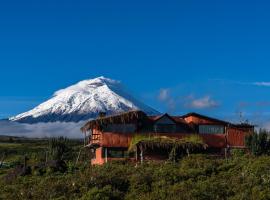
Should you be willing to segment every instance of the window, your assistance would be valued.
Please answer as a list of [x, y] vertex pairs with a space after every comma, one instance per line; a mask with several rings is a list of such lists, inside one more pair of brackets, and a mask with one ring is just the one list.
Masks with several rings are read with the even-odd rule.
[[154, 125], [154, 131], [157, 133], [172, 133], [176, 132], [176, 125], [164, 124], [158, 124]]
[[107, 154], [107, 158], [127, 158], [129, 157], [129, 153], [126, 148], [103, 148], [102, 153], [102, 157], [105, 158], [106, 156], [106, 152]]
[[199, 133], [202, 134], [224, 134], [225, 130], [224, 126], [218, 125], [199, 125]]

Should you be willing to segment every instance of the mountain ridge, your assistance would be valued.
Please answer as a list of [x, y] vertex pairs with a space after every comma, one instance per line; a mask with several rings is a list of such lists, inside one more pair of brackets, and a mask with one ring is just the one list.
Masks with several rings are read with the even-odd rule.
[[158, 114], [159, 112], [141, 102], [128, 93], [123, 85], [118, 81], [101, 76], [101, 77], [81, 81], [64, 89], [61, 89], [55, 92], [52, 97], [48, 100], [29, 111], [20, 114], [13, 117], [9, 118], [10, 121], [14, 121], [24, 123], [54, 122], [58, 121], [61, 122], [76, 122], [88, 120], [97, 117], [100, 112], [104, 112], [109, 115], [134, 110], [141, 110], [150, 115]]

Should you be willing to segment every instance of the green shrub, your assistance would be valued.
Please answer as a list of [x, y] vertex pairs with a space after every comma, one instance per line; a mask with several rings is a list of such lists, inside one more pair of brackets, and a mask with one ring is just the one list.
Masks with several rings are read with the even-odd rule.
[[89, 166], [85, 168], [74, 170], [73, 161], [67, 164], [68, 173], [57, 172], [53, 171], [41, 175], [37, 168], [32, 169], [34, 174], [29, 176], [20, 177], [7, 184], [4, 179], [0, 177], [0, 199], [29, 199], [33, 200], [50, 199], [61, 199], [74, 200], [78, 199], [121, 200], [200, 200], [231, 199], [229, 200], [249, 199], [270, 199], [270, 156], [254, 156], [248, 155], [242, 156], [242, 152], [233, 152], [233, 159], [225, 159], [204, 155], [193, 155], [181, 159], [179, 163], [167, 162], [145, 162], [137, 165], [124, 162], [109, 163], [102, 166]]
[[84, 195], [83, 196], [80, 200], [119, 200], [117, 199], [121, 200], [122, 199], [122, 195], [119, 191], [115, 190], [113, 190], [111, 186], [108, 185], [100, 189], [96, 187], [95, 187], [91, 189]]
[[245, 154], [246, 156], [246, 154], [245, 150], [241, 149], [232, 149], [231, 152], [230, 151], [232, 157], [235, 158], [243, 157]]

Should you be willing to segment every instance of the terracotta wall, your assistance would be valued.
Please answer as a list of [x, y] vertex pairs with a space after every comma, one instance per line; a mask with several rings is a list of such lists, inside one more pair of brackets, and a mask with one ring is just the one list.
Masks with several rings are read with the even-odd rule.
[[[222, 148], [226, 148], [227, 144], [231, 147], [244, 147], [245, 145], [245, 139], [246, 135], [250, 134], [251, 132], [245, 129], [237, 128], [233, 128], [233, 127], [228, 129], [228, 134], [226, 139], [226, 134], [201, 134], [199, 135], [203, 140], [209, 147]], [[133, 134], [135, 133], [111, 133], [105, 132], [107, 133], [103, 133], [100, 141], [100, 145], [104, 147], [121, 147], [128, 148], [132, 139]], [[191, 134], [177, 133], [162, 133], [158, 134], [154, 133], [147, 133], [154, 136], [165, 136], [177, 138], [181, 139], [182, 138], [190, 135]], [[227, 143], [226, 142], [227, 139]]]
[[121, 147], [128, 148], [132, 138], [132, 134], [133, 135], [135, 134], [119, 133], [113, 133], [105, 132], [107, 133], [103, 133], [101, 144], [101, 146], [106, 147]]
[[[128, 148], [131, 141], [134, 134], [130, 134], [112, 133], [104, 133], [102, 139], [101, 146], [108, 147], [123, 147]], [[224, 148], [226, 147], [226, 142], [225, 135], [223, 134], [201, 134], [200, 136], [203, 140], [209, 147]], [[178, 138], [180, 139], [185, 137], [190, 136], [190, 134], [174, 133], [162, 133], [158, 134], [154, 133], [148, 133], [154, 136], [166, 136], [174, 138]]]
[[202, 137], [204, 141], [208, 146], [208, 147], [221, 148], [225, 148], [226, 146], [226, 139], [225, 134], [201, 134], [200, 136]]
[[231, 127], [233, 128], [228, 128], [228, 131], [227, 142], [230, 147], [245, 147], [245, 137], [253, 132], [252, 131], [251, 129], [237, 128], [235, 128]]
[[91, 164], [94, 165], [101, 165], [105, 163], [105, 161], [102, 157], [102, 147], [98, 148], [96, 150], [96, 158], [91, 160]]

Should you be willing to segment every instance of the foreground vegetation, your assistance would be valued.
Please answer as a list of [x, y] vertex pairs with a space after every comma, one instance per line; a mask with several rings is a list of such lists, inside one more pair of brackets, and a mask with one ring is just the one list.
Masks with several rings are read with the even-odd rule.
[[[177, 199], [190, 200], [197, 199], [201, 200], [222, 199], [240, 200], [251, 199], [270, 199], [270, 157], [267, 153], [261, 153], [259, 156], [254, 154], [246, 154], [241, 151], [233, 151], [231, 157], [227, 159], [207, 155], [195, 154], [183, 158], [177, 162], [147, 163], [136, 165], [124, 161], [107, 164], [103, 166], [90, 166], [89, 161], [85, 152], [80, 152], [81, 143], [77, 141], [69, 141], [63, 138], [58, 140], [26, 141], [19, 142], [17, 141], [0, 143], [0, 148], [1, 152], [6, 151], [8, 156], [5, 163], [22, 163], [25, 153], [28, 157], [28, 162], [31, 167], [31, 173], [21, 175], [11, 179], [7, 179], [8, 175], [14, 170], [14, 166], [0, 168], [0, 199], [6, 200], [21, 199], [36, 199], [40, 200], [53, 199], [62, 200], [66, 199], [93, 200], [154, 200]], [[40, 168], [36, 168], [38, 162], [42, 162], [46, 159], [51, 160], [60, 158], [65, 161], [65, 170], [60, 170], [50, 165], [44, 165]], [[251, 148], [257, 147], [260, 142], [252, 142]], [[79, 151], [81, 155], [78, 160]], [[249, 139], [254, 141], [257, 139]]]
[[203, 199], [207, 200], [212, 199], [270, 199], [270, 158], [266, 156], [256, 158], [254, 157], [235, 157], [228, 160], [210, 158], [204, 155], [192, 155], [194, 156], [184, 158], [179, 164], [167, 163], [148, 163], [135, 167], [134, 165], [122, 163], [115, 163], [94, 167], [88, 167], [83, 169], [61, 173], [55, 173], [42, 175], [34, 175], [19, 177], [11, 183], [7, 183], [2, 179], [0, 185], [1, 190], [0, 195], [0, 199], [79, 199], [83, 200], [120, 199], [185, 199]]

